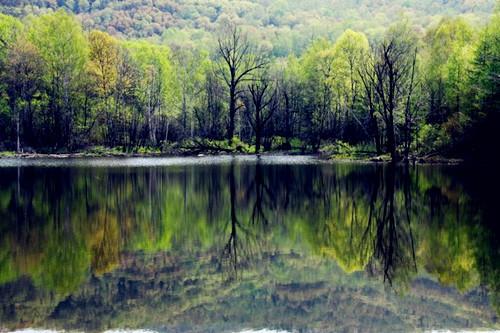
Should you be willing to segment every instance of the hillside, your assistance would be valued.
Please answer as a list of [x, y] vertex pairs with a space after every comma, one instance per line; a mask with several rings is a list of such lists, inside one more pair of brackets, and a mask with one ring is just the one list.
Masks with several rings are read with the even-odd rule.
[[161, 38], [170, 42], [181, 42], [192, 41], [198, 45], [202, 42], [210, 41], [211, 33], [215, 31], [220, 23], [230, 18], [251, 31], [253, 36], [267, 42], [275, 55], [285, 55], [290, 52], [300, 53], [316, 36], [327, 36], [333, 39], [337, 37], [347, 28], [364, 32], [370, 37], [380, 34], [389, 25], [402, 16], [410, 17], [417, 29], [422, 29], [437, 21], [443, 16], [463, 15], [474, 23], [484, 22], [495, 6], [495, 0], [458, 0], [454, 1], [442, 0], [391, 0], [314, 0], [310, 1], [292, 0], [223, 1], [209, 0], [6, 0], [0, 6], [0, 12], [20, 17], [64, 8], [70, 12], [77, 14], [86, 29], [97, 29], [106, 31], [114, 35], [124, 37], [142, 38], [146, 37]]

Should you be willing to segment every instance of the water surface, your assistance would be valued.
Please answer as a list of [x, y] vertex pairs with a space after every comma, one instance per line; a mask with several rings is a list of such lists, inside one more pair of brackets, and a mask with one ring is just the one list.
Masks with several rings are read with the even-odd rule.
[[30, 160], [0, 159], [0, 330], [36, 329], [98, 331], [131, 329], [167, 332], [232, 332], [268, 330], [282, 332], [406, 332], [410, 331], [498, 329], [500, 276], [497, 207], [498, 176], [492, 172], [456, 166], [393, 167], [373, 164], [327, 163], [311, 157], [270, 156], [258, 159], [254, 157]]

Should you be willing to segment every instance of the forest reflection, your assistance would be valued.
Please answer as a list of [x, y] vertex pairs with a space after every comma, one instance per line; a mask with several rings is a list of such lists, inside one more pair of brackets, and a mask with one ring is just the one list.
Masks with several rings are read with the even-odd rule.
[[420, 166], [414, 167], [353, 164], [330, 164], [278, 165], [255, 162], [234, 162], [226, 164], [137, 168], [33, 167], [0, 168], [0, 286], [28, 276], [38, 288], [64, 295], [74, 292], [91, 277], [99, 277], [120, 267], [131, 253], [167, 253], [172, 257], [197, 258], [205, 254], [213, 258], [210, 265], [227, 283], [238, 279], [266, 256], [286, 252], [296, 252], [334, 261], [346, 273], [363, 272], [397, 290], [405, 290], [418, 275], [429, 274], [443, 285], [455, 287], [464, 292], [479, 287], [488, 292], [491, 302], [497, 309], [500, 276], [497, 232], [494, 227], [493, 203], [478, 195], [467, 171], [457, 167]]

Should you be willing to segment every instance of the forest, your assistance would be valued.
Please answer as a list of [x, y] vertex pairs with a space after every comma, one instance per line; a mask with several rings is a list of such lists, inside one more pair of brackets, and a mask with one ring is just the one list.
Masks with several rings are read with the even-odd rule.
[[[120, 33], [98, 24], [88, 26], [89, 19], [82, 20], [80, 12], [92, 13], [94, 1], [89, 1], [86, 10], [62, 3], [59, 10], [33, 12], [26, 16], [18, 14], [25, 7], [3, 5], [2, 10], [14, 16], [0, 13], [0, 150], [21, 153], [62, 153], [84, 151], [112, 151], [118, 153], [150, 153], [223, 152], [258, 153], [266, 151], [319, 152], [342, 157], [382, 157], [395, 161], [438, 156], [485, 160], [495, 158], [495, 140], [500, 123], [499, 91], [500, 71], [500, 10], [487, 2], [474, 6], [483, 10], [482, 16], [453, 15], [424, 20], [421, 16], [397, 18], [384, 29], [380, 26], [371, 28], [347, 21], [318, 36], [302, 34], [305, 39], [297, 43], [289, 36], [273, 41], [258, 37], [270, 33], [228, 15], [220, 17], [205, 30], [210, 32], [209, 37], [196, 40], [182, 24], [158, 26], [158, 33], [150, 34]], [[289, 45], [277, 50], [278, 40]]]

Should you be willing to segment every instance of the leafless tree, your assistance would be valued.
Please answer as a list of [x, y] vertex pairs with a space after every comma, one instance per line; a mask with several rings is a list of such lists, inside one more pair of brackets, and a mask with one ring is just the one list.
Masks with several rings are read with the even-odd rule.
[[379, 113], [380, 103], [376, 97], [375, 84], [375, 78], [373, 74], [373, 65], [370, 61], [374, 59], [371, 57], [366, 60], [359, 70], [359, 72], [364, 89], [364, 97], [366, 105], [368, 109], [369, 115], [369, 133], [375, 143], [376, 151], [379, 156], [382, 152], [382, 139], [379, 126], [379, 122], [377, 118], [377, 114]]
[[408, 101], [411, 100], [411, 96], [414, 91], [416, 58], [415, 45], [411, 38], [411, 34], [406, 27], [399, 27], [391, 30], [385, 38], [375, 48], [370, 60], [368, 60], [362, 75], [366, 91], [369, 93], [372, 88], [374, 89], [374, 97], [370, 96], [372, 111], [375, 107], [374, 100], [380, 105], [377, 110], [381, 115], [385, 128], [387, 148], [393, 161], [398, 160], [395, 124], [395, 113], [399, 110], [408, 113]]
[[229, 120], [227, 133], [227, 137], [230, 143], [233, 139], [235, 128], [235, 117], [237, 112], [243, 105], [237, 105], [237, 99], [243, 92], [241, 85], [244, 81], [251, 80], [254, 73], [258, 70], [264, 68], [267, 63], [265, 58], [248, 39], [247, 35], [238, 27], [233, 23], [228, 23], [223, 28], [221, 34], [218, 39], [218, 53], [220, 60], [216, 62], [217, 72], [224, 81], [229, 90]]
[[261, 76], [260, 78], [251, 83], [248, 87], [252, 102], [252, 112], [249, 113], [249, 117], [250, 123], [255, 133], [255, 150], [258, 155], [260, 151], [263, 133], [266, 125], [273, 115], [275, 109], [271, 104], [276, 95], [275, 91], [270, 80], [265, 76]]

